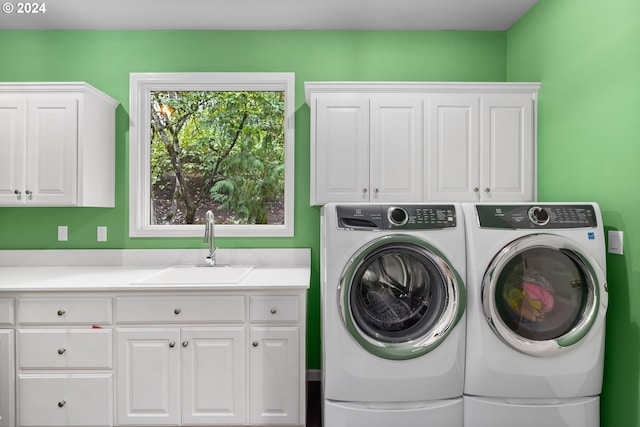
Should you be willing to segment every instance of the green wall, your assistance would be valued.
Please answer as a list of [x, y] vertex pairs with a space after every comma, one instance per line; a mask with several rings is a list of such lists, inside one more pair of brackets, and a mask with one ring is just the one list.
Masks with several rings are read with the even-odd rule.
[[596, 201], [601, 205], [605, 229], [624, 231], [624, 255], [607, 255], [607, 268], [609, 303], [601, 419], [603, 427], [631, 427], [640, 425], [640, 286], [638, 266], [640, 247], [640, 166], [640, 2], [636, 0], [540, 0], [507, 34], [507, 72], [509, 81], [540, 81], [538, 137], [538, 193], [541, 201]]
[[[221, 238], [216, 241], [220, 247], [310, 247], [312, 251], [312, 281], [309, 293], [308, 368], [319, 368], [321, 363], [319, 323], [319, 208], [309, 207], [309, 140], [310, 126], [309, 109], [304, 100], [304, 81], [382, 80], [427, 81], [506, 81], [506, 32], [322, 32], [168, 31], [0, 31], [0, 81], [86, 81], [120, 101], [116, 126], [116, 207], [112, 209], [78, 208], [0, 208], [0, 249], [131, 248], [202, 248], [201, 239], [129, 239], [128, 234], [128, 148], [129, 72], [142, 72], [271, 71], [296, 73], [295, 237], [291, 238]], [[99, 224], [108, 226], [109, 242], [96, 243], [96, 228]], [[57, 225], [69, 225], [69, 242], [57, 242]]]

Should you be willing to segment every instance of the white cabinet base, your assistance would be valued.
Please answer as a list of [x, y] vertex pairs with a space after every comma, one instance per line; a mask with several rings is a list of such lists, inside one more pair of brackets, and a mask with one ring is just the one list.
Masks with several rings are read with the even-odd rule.
[[103, 426], [107, 427], [113, 425], [112, 418], [113, 408], [110, 404], [112, 393], [112, 376], [108, 374], [39, 374], [27, 375], [20, 374], [18, 378], [18, 396], [19, 408], [18, 421], [20, 426]]
[[154, 290], [75, 292], [6, 292], [0, 300], [0, 382], [0, 427], [43, 427], [72, 426], [93, 427], [132, 426], [304, 426], [306, 417], [305, 347], [306, 287], [272, 288], [265, 286], [259, 289]]
[[[211, 292], [195, 296], [180, 294], [173, 296], [151, 292], [143, 296], [120, 296], [116, 298], [117, 420], [118, 425], [160, 425], [218, 426], [245, 425], [299, 426], [305, 424], [306, 388], [304, 371], [306, 302], [304, 291]], [[194, 316], [199, 311], [203, 316]]]
[[123, 425], [180, 424], [180, 404], [178, 387], [180, 380], [179, 357], [179, 329], [172, 329], [149, 328], [145, 329], [117, 330], [117, 379], [118, 383], [117, 396], [117, 423]]
[[[15, 383], [14, 340], [14, 331], [7, 329], [0, 329], [0, 427], [14, 427], [14, 414], [15, 400], [14, 387]], [[4, 304], [0, 304], [0, 308], [8, 306], [8, 299], [3, 299]]]
[[296, 425], [300, 414], [299, 399], [295, 394], [299, 388], [300, 380], [299, 338], [300, 332], [298, 327], [252, 327], [251, 331], [250, 372], [252, 380], [250, 392], [251, 406], [251, 425]]

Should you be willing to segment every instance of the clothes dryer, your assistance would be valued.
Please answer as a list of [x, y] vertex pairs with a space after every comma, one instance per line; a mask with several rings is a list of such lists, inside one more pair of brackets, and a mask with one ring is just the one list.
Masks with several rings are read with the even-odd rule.
[[422, 427], [432, 422], [441, 427], [463, 426], [462, 394], [464, 375], [465, 322], [464, 317], [466, 303], [464, 279], [465, 275], [464, 225], [459, 204], [406, 204], [384, 205], [358, 204], [328, 204], [322, 208], [321, 241], [321, 286], [323, 365], [323, 409], [324, 425], [331, 427], [386, 427], [393, 425], [408, 427]]
[[464, 204], [463, 209], [466, 220], [467, 246], [467, 347], [465, 388], [465, 427], [537, 426], [542, 425], [585, 427], [599, 425], [599, 396], [602, 385], [607, 288], [605, 270], [605, 245], [601, 214], [596, 203], [561, 203], [523, 204], [503, 203], [499, 204]]

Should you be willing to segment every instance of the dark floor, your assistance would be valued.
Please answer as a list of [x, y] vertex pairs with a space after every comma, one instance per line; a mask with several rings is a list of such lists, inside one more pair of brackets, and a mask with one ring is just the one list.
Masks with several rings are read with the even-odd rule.
[[309, 381], [307, 384], [307, 422], [306, 427], [322, 427], [321, 410], [321, 398], [322, 394], [320, 381]]

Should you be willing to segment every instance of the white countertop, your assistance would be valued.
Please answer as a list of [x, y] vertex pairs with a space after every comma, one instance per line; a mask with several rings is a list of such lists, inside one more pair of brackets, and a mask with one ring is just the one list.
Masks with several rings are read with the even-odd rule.
[[[148, 284], [140, 282], [174, 265], [185, 265], [185, 254], [196, 265], [202, 258], [202, 251], [198, 250], [194, 253], [184, 254], [191, 250], [148, 250], [136, 250], [135, 255], [123, 250], [116, 255], [104, 252], [75, 250], [72, 257], [71, 251], [40, 251], [36, 254], [31, 251], [0, 251], [0, 292], [67, 291], [133, 291], [156, 290], [172, 291], [203, 290], [231, 290], [235, 289], [250, 290], [265, 288], [308, 289], [310, 282], [310, 251], [306, 249], [270, 249], [266, 250], [227, 250], [221, 251], [218, 262], [255, 266], [239, 283], [191, 284]], [[146, 265], [154, 261], [162, 265]], [[85, 265], [87, 264], [100, 264], [100, 258], [105, 265]], [[178, 256], [173, 258], [172, 252]], [[13, 265], [6, 265], [13, 261]]]

